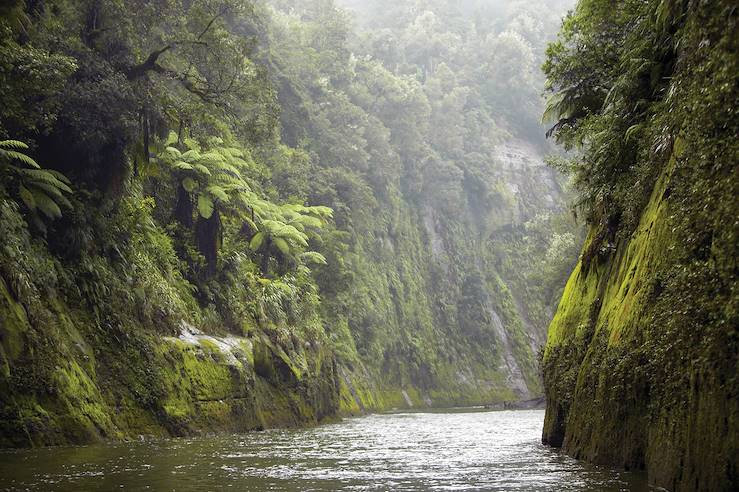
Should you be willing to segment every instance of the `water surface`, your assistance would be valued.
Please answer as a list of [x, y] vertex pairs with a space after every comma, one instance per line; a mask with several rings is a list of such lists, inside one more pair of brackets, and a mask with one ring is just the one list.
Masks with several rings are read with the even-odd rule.
[[265, 491], [358, 490], [457, 491], [463, 490], [588, 491], [647, 490], [643, 476], [590, 466], [576, 461], [540, 444], [544, 411], [456, 411], [372, 415], [307, 429], [279, 429], [249, 434], [15, 451], [0, 451], [0, 490], [216, 490]]

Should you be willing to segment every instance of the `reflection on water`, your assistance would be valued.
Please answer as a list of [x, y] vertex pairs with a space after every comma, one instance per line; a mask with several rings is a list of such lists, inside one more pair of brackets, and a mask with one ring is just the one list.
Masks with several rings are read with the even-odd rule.
[[642, 476], [587, 466], [539, 444], [544, 411], [455, 411], [372, 415], [308, 429], [274, 430], [250, 434], [76, 447], [0, 452], [0, 490], [221, 490], [226, 489], [254, 491], [273, 490], [504, 490], [608, 491], [647, 489]]

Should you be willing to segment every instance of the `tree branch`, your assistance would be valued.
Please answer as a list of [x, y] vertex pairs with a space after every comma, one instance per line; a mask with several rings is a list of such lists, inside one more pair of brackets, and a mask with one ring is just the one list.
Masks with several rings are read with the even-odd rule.
[[216, 20], [221, 17], [227, 12], [228, 8], [223, 8], [220, 12], [209, 21], [204, 29], [198, 36], [196, 39], [199, 40], [208, 32]]
[[200, 41], [173, 41], [168, 45], [151, 53], [144, 62], [129, 68], [126, 73], [128, 80], [134, 80], [142, 76], [151, 71], [157, 71], [156, 67], [159, 57], [168, 51], [173, 49], [182, 44], [191, 44], [195, 45], [208, 46], [207, 43]]

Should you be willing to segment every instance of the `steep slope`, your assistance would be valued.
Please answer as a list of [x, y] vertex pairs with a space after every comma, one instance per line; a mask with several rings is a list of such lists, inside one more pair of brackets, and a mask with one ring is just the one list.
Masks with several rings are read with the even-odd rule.
[[[731, 2], [677, 3], [671, 11], [659, 11], [666, 28], [642, 15], [649, 31], [638, 31], [642, 44], [669, 33], [674, 55], [660, 53], [660, 63], [671, 68], [655, 98], [639, 120], [629, 123], [640, 125], [631, 142], [643, 149], [627, 174], [611, 174], [614, 202], [591, 227], [581, 258], [569, 280], [550, 328], [543, 362], [547, 409], [543, 441], [581, 459], [633, 469], [646, 469], [651, 484], [671, 490], [735, 490], [739, 483], [739, 346], [737, 308], [737, 242], [739, 130], [736, 109], [739, 105], [736, 11]], [[582, 2], [578, 22], [590, 22], [599, 15], [591, 2]], [[638, 84], [614, 87], [613, 92], [625, 91], [626, 102], [639, 96]], [[628, 201], [619, 202], [619, 194], [644, 186], [646, 200], [631, 195]], [[612, 117], [617, 108], [604, 106], [599, 115]], [[627, 127], [612, 126], [610, 131], [622, 136]], [[654, 2], [646, 8], [663, 7], [670, 2]], [[610, 149], [595, 146], [594, 152], [606, 152]]]
[[[542, 393], [535, 357], [579, 243], [579, 231], [566, 210], [562, 177], [543, 163], [548, 146], [539, 134], [537, 61], [554, 24], [542, 13], [514, 0], [504, 12], [486, 12], [492, 25], [476, 24], [476, 13], [446, 0], [392, 3], [401, 15], [382, 27], [352, 28], [351, 17], [328, 0], [196, 0], [180, 3], [49, 0], [41, 3], [13, 1], [0, 18], [0, 405], [0, 447], [72, 443], [150, 435], [175, 435], [314, 423], [341, 413], [412, 406], [479, 404], [531, 398]], [[435, 39], [431, 51], [422, 42], [428, 34]], [[403, 50], [384, 50], [389, 39]]]
[[[111, 262], [100, 256], [85, 259], [95, 263], [95, 271], [74, 270], [52, 257], [42, 244], [32, 241], [16, 204], [0, 196], [0, 233], [4, 239], [0, 260], [0, 447], [54, 445], [145, 436], [187, 435], [197, 432], [256, 430], [271, 426], [311, 424], [339, 412], [338, 376], [332, 351], [321, 341], [295, 343], [301, 326], [293, 325], [293, 340], [277, 342], [272, 331], [255, 326], [241, 334], [230, 333], [222, 327], [211, 328], [177, 274], [155, 264], [174, 252], [161, 245], [159, 249], [141, 247], [140, 241], [167, 242], [161, 232], [142, 235], [142, 230], [131, 230], [133, 245], [119, 245], [123, 261]], [[188, 323], [193, 322], [208, 329], [209, 336]], [[138, 272], [144, 280], [133, 279], [130, 272]], [[91, 300], [94, 291], [101, 302]]]
[[[278, 93], [284, 109], [282, 116], [283, 137], [301, 144], [317, 157], [318, 181], [307, 191], [310, 202], [327, 204], [337, 211], [337, 227], [350, 233], [344, 258], [352, 279], [337, 289], [338, 273], [318, 277], [333, 337], [340, 341], [340, 364], [346, 368], [345, 402], [354, 409], [414, 405], [476, 404], [530, 398], [542, 393], [535, 360], [567, 269], [571, 266], [579, 240], [578, 228], [568, 219], [560, 174], [545, 166], [542, 155], [549, 150], [537, 125], [537, 58], [543, 53], [543, 40], [555, 25], [524, 4], [512, 2], [504, 12], [485, 12], [486, 25], [473, 11], [447, 1], [350, 5], [361, 11], [352, 19], [329, 3], [273, 0], [272, 48], [266, 55], [278, 75]], [[318, 57], [330, 78], [316, 73], [313, 61]], [[360, 25], [354, 33], [346, 28], [352, 20]], [[499, 54], [490, 60], [487, 49]]]

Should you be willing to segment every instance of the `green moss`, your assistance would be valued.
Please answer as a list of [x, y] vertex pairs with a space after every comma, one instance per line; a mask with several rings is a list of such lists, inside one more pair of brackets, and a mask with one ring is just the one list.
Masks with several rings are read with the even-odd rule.
[[[654, 135], [663, 136], [668, 127], [675, 136], [670, 155], [643, 154], [650, 162], [640, 164], [657, 170], [646, 200], [628, 205], [631, 211], [639, 203], [638, 213], [612, 234], [614, 243], [607, 248], [590, 248], [601, 229], [594, 225], [584, 251], [595, 251], [588, 262], [581, 261], [571, 276], [550, 329], [543, 363], [547, 408], [543, 440], [563, 448], [571, 455], [591, 461], [633, 469], [646, 469], [652, 484], [671, 490], [734, 490], [739, 466], [739, 408], [737, 346], [736, 246], [737, 186], [735, 161], [725, 157], [739, 155], [736, 117], [730, 109], [736, 106], [736, 69], [735, 42], [728, 43], [725, 20], [718, 15], [718, 6], [701, 5], [689, 11], [680, 27], [681, 62], [670, 80], [670, 99], [654, 104], [654, 118], [644, 123], [649, 129], [640, 144], [651, 149]], [[624, 180], [617, 185], [628, 188]]]
[[0, 277], [0, 335], [0, 355], [3, 365], [5, 374], [9, 374], [9, 363], [20, 356], [24, 348], [24, 332], [28, 331], [29, 323], [25, 310], [22, 305], [13, 298], [9, 291], [4, 278]]

